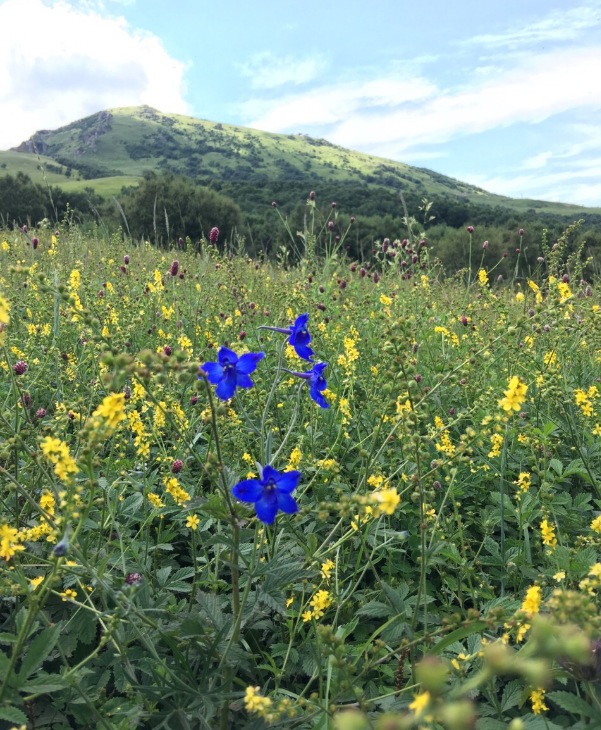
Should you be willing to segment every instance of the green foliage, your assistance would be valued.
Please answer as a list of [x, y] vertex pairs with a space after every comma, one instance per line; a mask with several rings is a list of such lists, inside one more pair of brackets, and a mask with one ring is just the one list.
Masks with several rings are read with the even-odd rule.
[[[601, 414], [599, 297], [576, 224], [564, 236], [546, 233], [539, 250], [546, 260], [529, 271], [529, 256], [515, 257], [502, 284], [495, 279], [507, 259], [491, 244], [481, 264], [466, 236], [460, 274], [446, 275], [427, 200], [408, 210], [411, 243], [375, 243], [369, 269], [358, 266], [345, 247], [356, 232], [344, 214], [310, 200], [298, 229], [282, 215], [290, 247], [279, 264], [249, 256], [241, 236], [234, 250], [209, 244], [177, 250], [178, 274], [165, 250], [119, 232], [106, 238], [72, 220], [34, 230], [40, 245], [34, 251], [24, 233], [7, 228], [0, 234], [0, 562], [0, 721], [34, 730], [75, 728], [197, 730], [288, 726], [304, 730], [525, 728], [593, 727], [600, 722], [601, 622], [598, 593], [601, 586]], [[261, 524], [252, 505], [234, 500], [231, 488], [265, 465], [301, 470], [297, 514], [279, 514], [273, 526]], [[218, 402], [199, 370], [225, 344], [237, 351], [264, 352], [249, 389], [240, 389], [229, 403]], [[327, 410], [318, 407], [294, 372], [310, 369], [285, 345], [287, 335], [258, 327], [284, 327], [306, 311], [317, 360], [327, 361]], [[192, 181], [148, 175], [146, 195], [130, 199], [145, 211], [157, 201], [157, 240], [175, 239], [173, 201], [205, 195]], [[135, 210], [125, 207], [129, 226], [139, 225]]]
[[147, 173], [142, 183], [121, 200], [133, 236], [158, 242], [167, 243], [181, 236], [197, 241], [202, 237], [207, 238], [212, 227], [218, 226], [222, 240], [229, 241], [241, 225], [241, 211], [232, 200], [209, 189], [198, 186], [188, 178], [177, 177], [171, 173], [156, 174]]

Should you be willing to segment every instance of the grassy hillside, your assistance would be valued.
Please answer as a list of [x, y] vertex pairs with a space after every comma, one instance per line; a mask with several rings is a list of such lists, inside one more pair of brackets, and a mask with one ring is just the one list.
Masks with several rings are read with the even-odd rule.
[[65, 174], [66, 168], [56, 163], [52, 158], [42, 155], [22, 153], [11, 150], [9, 151], [0, 151], [0, 175], [9, 174], [15, 175], [18, 172], [23, 172], [30, 176], [34, 182], [44, 184], [44, 176], [49, 184], [58, 184], [62, 185], [71, 181]]
[[115, 109], [98, 113], [54, 131], [40, 131], [13, 151], [1, 154], [15, 170], [20, 159], [35, 170], [38, 163], [35, 150], [53, 165], [71, 166], [75, 172], [69, 181], [63, 176], [51, 181], [76, 191], [88, 185], [104, 195], [116, 194], [123, 185], [132, 184], [148, 170], [167, 170], [187, 175], [200, 182], [222, 181], [228, 183], [298, 183], [304, 181], [313, 186], [322, 182], [370, 189], [387, 188], [428, 197], [445, 195], [492, 206], [500, 205], [523, 211], [575, 216], [578, 211], [601, 212], [601, 208], [589, 209], [565, 204], [513, 199], [490, 194], [479, 188], [427, 170], [345, 149], [324, 140], [301, 135], [274, 134], [237, 126], [221, 124], [179, 115], [162, 114], [148, 106]]

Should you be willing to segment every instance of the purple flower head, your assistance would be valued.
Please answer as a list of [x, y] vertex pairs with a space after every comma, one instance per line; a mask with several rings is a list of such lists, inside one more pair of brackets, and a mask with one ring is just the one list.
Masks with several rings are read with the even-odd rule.
[[179, 269], [179, 262], [178, 260], [174, 260], [171, 265], [170, 272], [173, 277], [177, 276]]
[[209, 237], [210, 242], [215, 243], [217, 243], [219, 236], [219, 230], [217, 227], [213, 227], [210, 232]]
[[281, 328], [265, 326], [259, 327], [259, 329], [266, 329], [290, 335], [288, 342], [295, 350], [297, 355], [301, 358], [312, 362], [313, 350], [308, 346], [311, 340], [311, 336], [308, 331], [307, 326], [309, 315], [306, 313], [297, 317], [293, 325], [288, 328]]
[[293, 514], [298, 512], [298, 506], [295, 499], [291, 496], [291, 492], [296, 488], [301, 477], [301, 472], [293, 470], [281, 473], [275, 470], [269, 465], [265, 465], [261, 480], [250, 479], [239, 482], [232, 489], [233, 495], [242, 502], [254, 503], [257, 516], [259, 520], [266, 524], [272, 524], [279, 509], [286, 514]]
[[264, 356], [263, 352], [245, 354], [239, 357], [236, 353], [225, 347], [221, 347], [218, 354], [218, 362], [206, 362], [201, 369], [206, 372], [208, 381], [217, 386], [215, 391], [218, 398], [225, 401], [232, 398], [237, 387], [249, 388], [254, 386], [249, 376], [256, 368], [258, 363]]
[[287, 370], [286, 371], [297, 377], [304, 379], [308, 382], [310, 389], [310, 397], [322, 408], [329, 408], [329, 405], [322, 394], [327, 388], [327, 383], [323, 373], [324, 369], [328, 366], [328, 363], [316, 363], [310, 371], [303, 373]]
[[473, 226], [470, 225], [466, 227], [468, 228], [466, 229], [469, 234], [472, 234], [474, 230]]
[[26, 371], [28, 368], [28, 364], [24, 361], [17, 361], [13, 367], [13, 369], [16, 375], [23, 375]]

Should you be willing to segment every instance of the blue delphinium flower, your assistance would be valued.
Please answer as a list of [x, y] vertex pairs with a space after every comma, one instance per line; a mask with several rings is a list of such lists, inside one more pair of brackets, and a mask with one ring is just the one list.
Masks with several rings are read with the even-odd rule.
[[322, 408], [329, 408], [329, 405], [322, 394], [327, 388], [327, 383], [323, 373], [324, 369], [328, 366], [328, 363], [318, 363], [313, 365], [312, 370], [304, 373], [297, 372], [285, 369], [286, 371], [295, 376], [307, 380], [310, 387], [310, 397]]
[[258, 329], [265, 329], [290, 335], [289, 336], [288, 342], [295, 350], [297, 355], [301, 358], [312, 362], [312, 357], [314, 352], [308, 345], [311, 340], [311, 336], [307, 328], [307, 324], [309, 316], [308, 313], [298, 316], [293, 325], [287, 328], [282, 328], [267, 326], [262, 326]]
[[221, 347], [218, 354], [218, 362], [206, 362], [201, 369], [206, 372], [208, 381], [216, 386], [216, 395], [222, 400], [228, 400], [232, 398], [237, 387], [246, 388], [254, 387], [249, 374], [255, 371], [257, 364], [264, 356], [263, 352], [245, 354], [239, 357], [236, 353], [225, 347]]
[[295, 499], [291, 496], [291, 492], [295, 489], [301, 477], [301, 472], [293, 470], [280, 473], [269, 465], [264, 466], [261, 480], [250, 479], [239, 482], [232, 489], [233, 495], [242, 502], [254, 503], [257, 516], [260, 521], [267, 524], [273, 523], [278, 510], [288, 514], [298, 513], [298, 506]]

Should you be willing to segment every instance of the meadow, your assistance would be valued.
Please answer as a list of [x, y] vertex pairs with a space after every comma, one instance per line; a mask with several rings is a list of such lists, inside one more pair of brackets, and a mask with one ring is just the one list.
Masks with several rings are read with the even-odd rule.
[[160, 248], [117, 232], [110, 239], [70, 224], [0, 231], [0, 727], [59, 730], [74, 728], [199, 730], [280, 727], [321, 730], [470, 730], [601, 728], [601, 619], [597, 592], [601, 583], [601, 308], [575, 224], [555, 241], [543, 236], [536, 270], [521, 270], [519, 252], [511, 277], [497, 275], [503, 262], [472, 229], [464, 232], [468, 259], [457, 274], [444, 272], [433, 246], [414, 221], [405, 240], [375, 242], [369, 263], [348, 258], [343, 236], [333, 235], [336, 209], [318, 223], [313, 198], [308, 198], [307, 227], [276, 260], [246, 255], [243, 238], [223, 242], [216, 228], [202, 241], [180, 240]]

